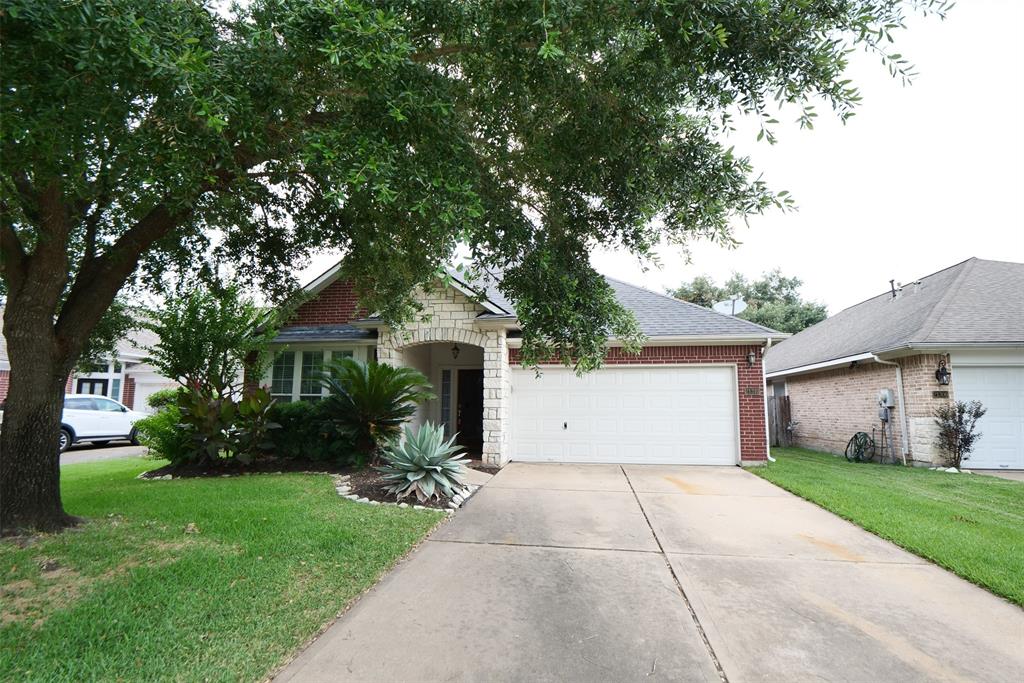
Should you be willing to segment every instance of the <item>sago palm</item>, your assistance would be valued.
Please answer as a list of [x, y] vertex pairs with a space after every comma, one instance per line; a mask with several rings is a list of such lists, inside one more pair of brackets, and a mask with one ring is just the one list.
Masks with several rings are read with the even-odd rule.
[[401, 425], [414, 414], [417, 405], [435, 397], [430, 384], [425, 375], [415, 369], [345, 358], [330, 363], [321, 374], [321, 383], [329, 390], [329, 396], [324, 399], [326, 415], [339, 430], [351, 436], [363, 462], [370, 459], [376, 462], [380, 447], [400, 435]]

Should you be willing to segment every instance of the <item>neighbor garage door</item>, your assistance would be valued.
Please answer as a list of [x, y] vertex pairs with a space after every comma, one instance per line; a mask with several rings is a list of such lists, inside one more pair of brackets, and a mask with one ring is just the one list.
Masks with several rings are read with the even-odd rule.
[[1024, 366], [998, 366], [982, 367], [954, 366], [953, 386], [955, 398], [960, 401], [979, 400], [988, 410], [978, 423], [978, 430], [983, 434], [974, 451], [965, 463], [966, 467], [972, 469], [1024, 469]]
[[738, 426], [735, 369], [731, 366], [698, 366], [680, 367], [623, 366], [607, 367], [579, 378], [569, 369], [544, 369], [538, 378], [532, 370], [513, 370], [512, 430], [511, 459], [521, 461], [600, 463], [651, 463], [730, 465], [738, 463]]

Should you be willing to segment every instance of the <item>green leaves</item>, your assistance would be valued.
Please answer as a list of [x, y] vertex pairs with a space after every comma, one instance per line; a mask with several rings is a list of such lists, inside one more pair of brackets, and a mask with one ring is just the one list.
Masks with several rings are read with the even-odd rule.
[[404, 429], [404, 439], [390, 447], [383, 453], [384, 465], [374, 468], [383, 473], [386, 482], [385, 491], [396, 495], [399, 500], [409, 495], [416, 495], [421, 503], [436, 497], [451, 498], [458, 487], [464, 483], [465, 461], [455, 455], [462, 447], [455, 444], [456, 435], [445, 441], [443, 427], [427, 422], [414, 431], [408, 424]]
[[[608, 334], [636, 343], [636, 329], [600, 284], [586, 257], [594, 248], [615, 248], [647, 259], [655, 244], [709, 239], [729, 244], [736, 219], [789, 203], [758, 178], [747, 159], [733, 155], [721, 142], [735, 113], [759, 117], [761, 138], [774, 142], [775, 110], [792, 103], [803, 127], [812, 128], [823, 102], [843, 121], [851, 116], [861, 96], [844, 74], [850, 49], [871, 49], [898, 78], [912, 78], [914, 69], [891, 43], [909, 7], [943, 15], [949, 3], [890, 0], [824, 0], [814, 3], [574, 1], [392, 2], [257, 0], [218, 13], [201, 4], [160, 0], [9, 0], [0, 19], [4, 86], [0, 93], [0, 196], [11, 235], [31, 259], [39, 243], [60, 244], [68, 265], [54, 269], [50, 286], [82, 294], [102, 291], [106, 306], [119, 288], [139, 276], [147, 287], [165, 290], [185, 272], [229, 267], [238, 283], [259, 285], [275, 301], [293, 290], [293, 268], [316, 249], [343, 251], [366, 306], [396, 324], [417, 314], [411, 293], [463, 244], [477, 267], [507, 271], [505, 295], [523, 303], [524, 359], [560, 358], [582, 370], [599, 365]], [[65, 226], [44, 225], [36, 201], [52, 185]], [[88, 335], [92, 322], [68, 334]]]
[[324, 399], [323, 414], [341, 432], [350, 436], [364, 459], [375, 459], [380, 448], [397, 437], [404, 422], [414, 415], [417, 405], [435, 397], [429, 382], [422, 373], [407, 367], [394, 367], [387, 364], [344, 358], [330, 363], [320, 377], [321, 384], [329, 391], [329, 396]]

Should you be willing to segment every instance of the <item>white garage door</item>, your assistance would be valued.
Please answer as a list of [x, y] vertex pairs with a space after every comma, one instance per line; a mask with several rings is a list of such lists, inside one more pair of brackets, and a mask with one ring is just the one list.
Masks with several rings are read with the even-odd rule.
[[954, 366], [953, 386], [955, 399], [962, 401], [979, 400], [988, 410], [978, 423], [978, 430], [983, 434], [974, 451], [964, 465], [971, 469], [1024, 469], [1024, 367], [1004, 366], [978, 367]]
[[738, 462], [738, 427], [735, 370], [732, 366], [696, 367], [609, 366], [579, 378], [570, 369], [545, 369], [539, 378], [530, 370], [513, 370], [512, 431], [511, 460], [548, 462], [734, 465]]

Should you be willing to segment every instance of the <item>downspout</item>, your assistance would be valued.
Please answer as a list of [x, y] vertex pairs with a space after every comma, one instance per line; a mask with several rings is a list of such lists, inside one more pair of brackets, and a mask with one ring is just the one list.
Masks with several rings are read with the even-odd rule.
[[907, 456], [909, 451], [908, 440], [908, 423], [906, 411], [906, 405], [904, 397], [904, 389], [901, 366], [897, 362], [881, 360], [877, 355], [872, 354], [873, 359], [880, 364], [896, 366], [897, 390], [900, 411], [902, 460], [905, 467], [907, 464]]
[[768, 461], [773, 463], [777, 461], [771, 456], [770, 449], [770, 439], [768, 423], [767, 408], [767, 393], [766, 374], [764, 364], [764, 356], [767, 351], [772, 346], [772, 337], [766, 338], [766, 344], [763, 348], [762, 355], [762, 386], [765, 393], [763, 402], [764, 412], [765, 437], [766, 449], [766, 453]]

